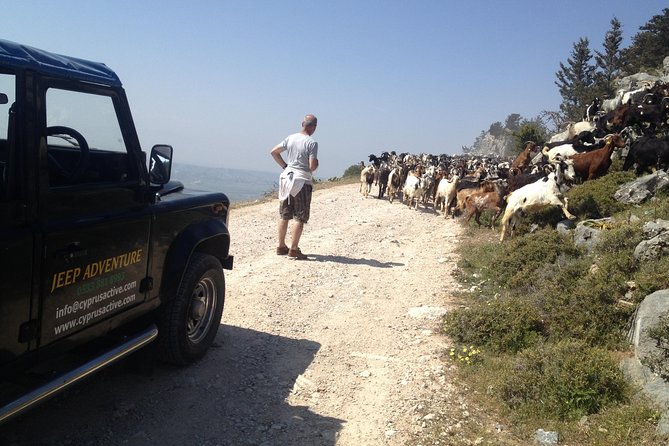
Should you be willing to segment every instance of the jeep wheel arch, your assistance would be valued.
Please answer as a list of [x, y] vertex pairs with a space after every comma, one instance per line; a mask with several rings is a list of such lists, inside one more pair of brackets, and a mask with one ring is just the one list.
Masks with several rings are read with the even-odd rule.
[[161, 276], [160, 287], [161, 300], [164, 301], [170, 298], [162, 290], [177, 289], [184, 275], [186, 263], [190, 262], [191, 257], [197, 252], [211, 255], [218, 259], [224, 269], [232, 269], [232, 259], [229, 255], [230, 237], [228, 230], [224, 223], [219, 221], [205, 221], [188, 226], [173, 240], [165, 259]]

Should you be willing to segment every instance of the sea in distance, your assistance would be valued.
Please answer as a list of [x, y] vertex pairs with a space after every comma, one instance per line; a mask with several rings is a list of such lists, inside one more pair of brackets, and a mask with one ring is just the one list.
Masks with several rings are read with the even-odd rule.
[[232, 203], [247, 201], [258, 199], [278, 189], [278, 182], [279, 172], [265, 172], [228, 168], [206, 167], [176, 163], [172, 167], [171, 179], [183, 182], [185, 188], [195, 190], [221, 192], [225, 193]]

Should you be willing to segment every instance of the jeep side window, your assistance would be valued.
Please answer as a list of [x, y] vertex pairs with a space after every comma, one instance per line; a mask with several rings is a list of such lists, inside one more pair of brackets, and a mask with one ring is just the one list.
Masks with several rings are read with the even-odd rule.
[[14, 123], [13, 115], [14, 111], [12, 107], [15, 101], [15, 76], [13, 75], [0, 73], [0, 201], [5, 201], [7, 198], [8, 180], [10, 165], [10, 138], [12, 135], [10, 128]]
[[137, 179], [130, 166], [128, 154], [116, 114], [112, 97], [108, 96], [53, 88], [49, 88], [46, 93], [46, 114], [49, 175], [49, 183], [51, 187], [105, 183], [122, 183]]

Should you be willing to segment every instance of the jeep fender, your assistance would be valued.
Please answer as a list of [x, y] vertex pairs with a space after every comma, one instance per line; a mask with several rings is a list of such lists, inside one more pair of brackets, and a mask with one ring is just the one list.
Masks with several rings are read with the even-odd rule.
[[186, 227], [174, 240], [168, 251], [165, 261], [160, 288], [161, 299], [169, 298], [164, 293], [168, 290], [177, 290], [181, 283], [184, 271], [194, 252], [199, 252], [212, 255], [220, 261], [223, 268], [232, 270], [233, 258], [229, 255], [230, 237], [228, 229], [224, 222], [219, 220], [208, 220], [192, 224]]

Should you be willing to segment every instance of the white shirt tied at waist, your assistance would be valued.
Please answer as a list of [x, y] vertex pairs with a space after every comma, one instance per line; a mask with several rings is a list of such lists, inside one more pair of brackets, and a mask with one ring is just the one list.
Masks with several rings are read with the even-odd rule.
[[278, 197], [280, 201], [287, 199], [291, 196], [293, 197], [297, 195], [305, 184], [312, 184], [312, 173], [288, 167], [286, 167], [279, 177], [279, 186]]

